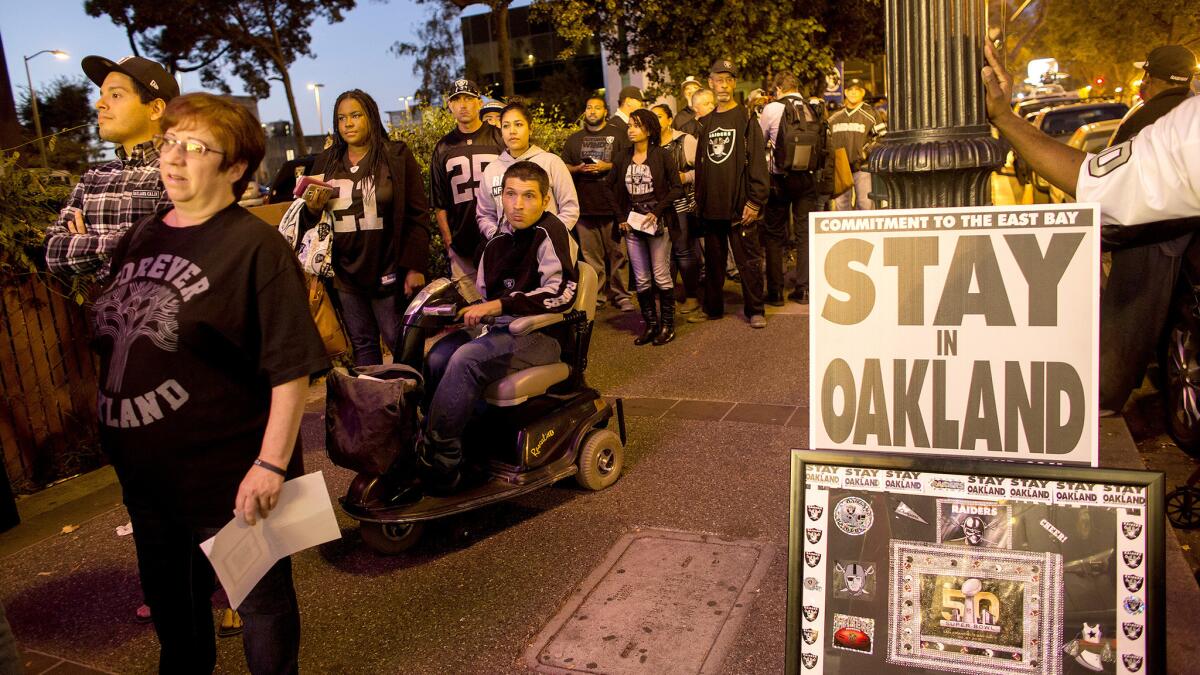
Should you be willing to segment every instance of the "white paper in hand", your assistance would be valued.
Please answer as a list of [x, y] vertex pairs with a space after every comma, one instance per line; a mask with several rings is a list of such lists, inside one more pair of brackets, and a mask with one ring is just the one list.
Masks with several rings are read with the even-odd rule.
[[655, 235], [658, 230], [658, 226], [657, 222], [650, 223], [647, 218], [647, 214], [643, 214], [633, 211], [628, 214], [627, 221], [632, 229], [651, 235]]
[[331, 500], [321, 472], [315, 472], [284, 483], [277, 506], [266, 518], [260, 518], [254, 526], [247, 525], [241, 517], [235, 518], [212, 537], [199, 545], [209, 559], [228, 596], [231, 608], [236, 609], [264, 575], [280, 559], [305, 549], [340, 538], [341, 534], [334, 513]]

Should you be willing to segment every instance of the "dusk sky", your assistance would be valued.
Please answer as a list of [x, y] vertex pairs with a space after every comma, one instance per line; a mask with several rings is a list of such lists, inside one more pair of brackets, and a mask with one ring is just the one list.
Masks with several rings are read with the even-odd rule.
[[[321, 93], [322, 111], [327, 132], [330, 123], [332, 102], [340, 92], [358, 86], [374, 96], [383, 111], [404, 109], [398, 98], [411, 95], [420, 81], [412, 72], [412, 58], [398, 59], [388, 51], [394, 41], [416, 41], [415, 30], [426, 19], [428, 8], [407, 0], [360, 0], [341, 23], [329, 25], [317, 20], [312, 29], [312, 50], [318, 58], [300, 60], [292, 65], [290, 72], [304, 131], [309, 134], [319, 133], [314, 94], [304, 86], [311, 81], [326, 84]], [[35, 87], [40, 87], [61, 76], [82, 76], [79, 64], [84, 55], [97, 54], [116, 59], [131, 53], [125, 33], [107, 18], [91, 18], [83, 10], [83, 0], [0, 0], [3, 9], [0, 26], [14, 97], [19, 100], [27, 83], [23, 57], [44, 49], [63, 49], [70, 57], [62, 62], [47, 54], [29, 61]], [[277, 81], [272, 83], [271, 97], [258, 103], [263, 122], [290, 119], [285, 94]], [[202, 90], [198, 74], [184, 73], [181, 88], [183, 92]], [[227, 80], [235, 93], [242, 93], [240, 81], [234, 77]], [[467, 14], [481, 13], [486, 8], [476, 5]]]

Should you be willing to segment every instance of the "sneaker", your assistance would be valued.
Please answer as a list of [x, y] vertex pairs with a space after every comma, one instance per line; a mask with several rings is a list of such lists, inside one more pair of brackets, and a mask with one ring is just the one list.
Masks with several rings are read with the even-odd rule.
[[765, 328], [767, 324], [766, 320], [764, 316], [760, 314], [756, 314], [749, 318], [749, 323], [752, 328], [758, 329]]
[[776, 291], [767, 294], [765, 301], [766, 304], [777, 307], [783, 307], [785, 304], [782, 292]]
[[695, 298], [687, 298], [679, 307], [676, 311], [680, 314], [690, 314], [700, 309], [700, 302]]
[[699, 310], [688, 315], [687, 320], [688, 323], [699, 323], [708, 321], [713, 318], [708, 315], [705, 311]]
[[788, 299], [796, 303], [803, 305], [809, 305], [809, 297], [807, 291], [796, 290], [791, 293]]
[[628, 298], [622, 298], [617, 301], [617, 307], [623, 312], [631, 312], [636, 310], [636, 307], [632, 301]]

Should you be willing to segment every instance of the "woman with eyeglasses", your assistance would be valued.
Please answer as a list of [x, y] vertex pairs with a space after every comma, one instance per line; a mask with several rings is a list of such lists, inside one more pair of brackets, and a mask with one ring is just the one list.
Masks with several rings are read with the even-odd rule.
[[318, 156], [313, 165], [313, 177], [331, 186], [334, 191], [320, 191], [307, 201], [300, 230], [311, 228], [327, 213], [332, 221], [332, 267], [334, 286], [356, 366], [378, 365], [382, 363], [381, 339], [398, 361], [400, 326], [407, 299], [424, 286], [429, 259], [429, 206], [418, 164], [405, 142], [389, 140], [375, 100], [363, 91], [356, 89], [342, 93], [335, 102], [335, 127], [337, 131], [332, 145]]
[[[198, 545], [235, 517], [250, 524], [267, 517], [279, 500], [284, 480], [303, 473], [296, 439], [310, 377], [330, 365], [308, 309], [305, 282], [293, 252], [277, 231], [235, 203], [264, 156], [265, 139], [260, 125], [243, 107], [208, 94], [196, 93], [175, 98], [165, 107], [159, 172], [173, 205], [134, 224], [115, 248], [107, 284], [90, 311], [101, 372], [98, 405], [101, 442], [116, 470], [133, 527], [141, 581], [160, 643], [160, 672], [212, 672], [216, 659], [210, 599], [215, 574]], [[244, 622], [243, 647], [251, 673], [288, 673], [297, 671], [299, 616], [288, 558], [272, 567], [238, 608]]]
[[615, 152], [608, 180], [616, 199], [614, 217], [625, 237], [638, 300], [644, 321], [644, 332], [633, 341], [636, 346], [652, 342], [659, 347], [675, 339], [674, 320], [674, 284], [670, 268], [671, 248], [669, 229], [676, 212], [675, 201], [685, 195], [672, 153], [661, 145], [661, 126], [658, 118], [651, 110], [639, 109], [631, 113], [627, 134], [631, 145], [624, 146]]

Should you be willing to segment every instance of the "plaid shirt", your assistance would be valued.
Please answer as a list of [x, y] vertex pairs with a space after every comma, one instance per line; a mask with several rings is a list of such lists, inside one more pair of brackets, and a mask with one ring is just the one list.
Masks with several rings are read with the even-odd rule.
[[[123, 148], [117, 148], [118, 159], [86, 172], [71, 194], [56, 223], [48, 228], [46, 236], [46, 260], [48, 268], [55, 273], [84, 274], [106, 268], [110, 256], [122, 235], [137, 221], [171, 203], [159, 175], [159, 152], [151, 140], [136, 146], [127, 157]], [[67, 226], [73, 222], [75, 209], [82, 210], [86, 234], [72, 234]]]

